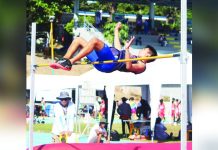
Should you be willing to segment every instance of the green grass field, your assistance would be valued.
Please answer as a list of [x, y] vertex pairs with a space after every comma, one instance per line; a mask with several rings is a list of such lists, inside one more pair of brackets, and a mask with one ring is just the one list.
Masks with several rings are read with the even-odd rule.
[[[34, 124], [34, 128], [33, 126], [34, 132], [50, 133], [52, 129], [52, 124]], [[180, 125], [175, 125], [177, 126], [172, 125], [168, 124], [170, 125], [165, 125], [167, 128], [167, 132], [169, 135], [172, 131], [173, 134], [173, 137], [177, 137], [180, 129]], [[115, 123], [114, 125], [113, 123], [112, 130], [117, 130], [120, 135], [122, 132], [122, 130], [121, 123]], [[80, 130], [81, 132], [85, 129], [86, 125], [85, 123], [81, 123], [80, 126]], [[89, 131], [90, 130], [87, 130], [83, 133], [87, 135], [88, 135]], [[27, 132], [28, 130], [28, 123], [26, 126]], [[78, 130], [76, 131], [76, 127], [74, 126], [75, 131], [74, 132], [78, 132]], [[179, 141], [177, 140], [172, 140], [169, 142], [175, 141]], [[91, 127], [94, 124], [90, 124]], [[127, 132], [128, 134], [128, 131]]]

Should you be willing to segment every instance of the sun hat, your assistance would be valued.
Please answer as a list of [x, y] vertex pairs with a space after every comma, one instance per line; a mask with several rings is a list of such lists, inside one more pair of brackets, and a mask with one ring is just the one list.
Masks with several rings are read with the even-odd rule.
[[61, 93], [60, 91], [60, 96], [56, 98], [60, 100], [62, 99], [65, 99], [70, 100], [71, 98], [68, 93], [69, 92], [62, 91]]

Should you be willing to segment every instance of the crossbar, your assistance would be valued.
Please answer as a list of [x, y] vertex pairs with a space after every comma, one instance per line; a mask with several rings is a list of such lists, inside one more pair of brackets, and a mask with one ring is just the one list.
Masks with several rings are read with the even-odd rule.
[[[172, 54], [168, 54], [156, 56], [148, 57], [134, 58], [128, 59], [112, 60], [101, 61], [89, 62], [82, 62], [74, 64], [75, 65], [81, 65], [96, 64], [103, 64], [118, 63], [126, 62], [135, 61], [147, 60], [158, 59], [166, 58], [179, 57], [180, 55], [180, 53], [176, 53]], [[35, 65], [35, 67], [46, 67], [50, 65], [51, 64], [39, 64]]]

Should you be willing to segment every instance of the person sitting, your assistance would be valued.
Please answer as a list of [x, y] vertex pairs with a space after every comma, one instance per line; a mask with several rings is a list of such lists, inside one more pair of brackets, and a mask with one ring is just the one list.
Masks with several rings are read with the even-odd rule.
[[161, 118], [159, 117], [157, 118], [156, 119], [156, 120], [154, 132], [154, 139], [158, 140], [159, 141], [164, 141], [169, 139], [173, 139], [172, 138], [173, 133], [170, 133], [170, 135], [164, 131], [168, 130], [167, 129], [161, 122]]
[[106, 122], [107, 121], [103, 118], [104, 119], [101, 119], [99, 124], [95, 124], [92, 128], [89, 135], [88, 139], [88, 143], [103, 143], [103, 139], [102, 141], [103, 136], [109, 143], [107, 132], [105, 128]]

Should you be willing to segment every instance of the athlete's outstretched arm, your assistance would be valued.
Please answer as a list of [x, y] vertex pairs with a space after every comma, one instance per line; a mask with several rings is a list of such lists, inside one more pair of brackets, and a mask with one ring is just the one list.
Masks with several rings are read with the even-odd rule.
[[122, 26], [121, 22], [118, 22], [116, 25], [115, 29], [114, 30], [114, 47], [119, 50], [121, 50], [122, 47], [119, 39], [119, 30], [120, 30]]
[[[145, 71], [145, 67], [146, 67], [144, 63], [140, 62], [136, 64], [132, 64], [131, 60], [130, 62], [129, 60], [127, 63], [126, 61], [126, 68], [129, 72], [133, 72], [133, 73], [137, 74], [141, 73]], [[134, 35], [133, 37], [131, 37], [130, 41], [129, 41], [125, 44], [125, 48], [126, 52], [125, 55], [125, 59], [130, 59], [131, 54], [130, 54], [129, 50], [130, 46], [134, 40], [135, 39]]]

